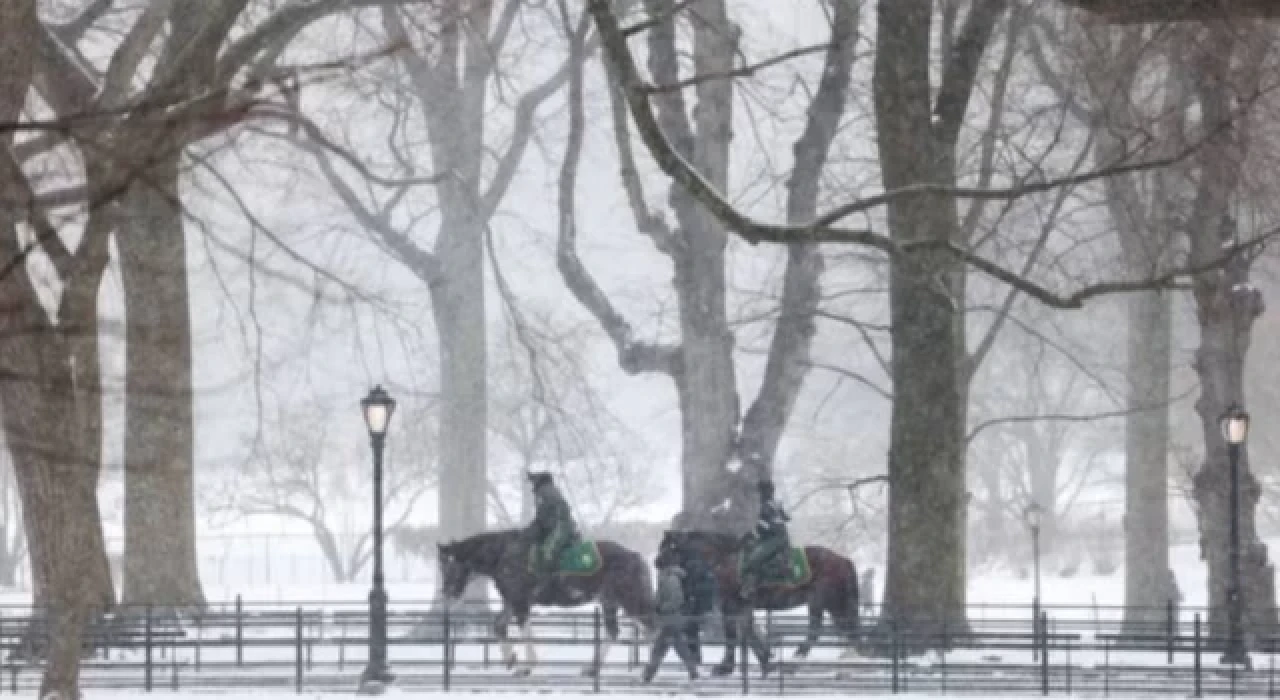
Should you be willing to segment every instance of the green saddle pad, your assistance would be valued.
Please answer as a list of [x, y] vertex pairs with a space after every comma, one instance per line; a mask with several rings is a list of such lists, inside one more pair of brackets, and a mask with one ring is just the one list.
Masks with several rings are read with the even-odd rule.
[[[602, 559], [596, 542], [588, 540], [583, 540], [566, 548], [561, 555], [558, 563], [557, 572], [563, 575], [590, 575], [599, 571], [602, 563]], [[532, 571], [532, 553], [531, 551], [530, 564]]]
[[[801, 547], [792, 547], [788, 559], [787, 566], [784, 570], [777, 566], [768, 566], [759, 580], [761, 585], [793, 587], [805, 585], [809, 583], [812, 577], [812, 572], [805, 549]], [[739, 572], [742, 573], [748, 552], [743, 551], [739, 558]]]

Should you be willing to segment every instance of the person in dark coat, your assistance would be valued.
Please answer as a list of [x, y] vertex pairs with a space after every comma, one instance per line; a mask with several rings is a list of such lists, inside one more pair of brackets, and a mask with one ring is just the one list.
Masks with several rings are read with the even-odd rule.
[[704, 616], [714, 608], [717, 589], [717, 583], [714, 574], [699, 552], [688, 547], [682, 554], [682, 564], [685, 572], [684, 583], [685, 604], [684, 608], [685, 620], [685, 633], [692, 657], [696, 663], [701, 663], [700, 631]]
[[697, 666], [686, 643], [684, 625], [685, 598], [684, 591], [686, 573], [679, 565], [671, 565], [659, 570], [656, 598], [659, 628], [650, 651], [649, 658], [642, 675], [643, 683], [651, 683], [669, 648], [674, 647], [678, 657], [685, 665], [688, 671], [690, 680], [696, 680], [698, 676]]
[[546, 472], [529, 472], [528, 476], [535, 496], [535, 513], [533, 521], [526, 532], [532, 543], [532, 561], [535, 578], [533, 595], [536, 599], [554, 580], [561, 556], [565, 550], [578, 542], [580, 535], [567, 502], [554, 483], [551, 474]]
[[790, 518], [775, 499], [775, 494], [773, 482], [767, 479], [759, 481], [760, 513], [748, 547], [748, 554], [744, 567], [741, 590], [744, 598], [752, 598], [767, 567], [776, 566], [788, 556], [790, 551], [790, 542], [786, 524]]

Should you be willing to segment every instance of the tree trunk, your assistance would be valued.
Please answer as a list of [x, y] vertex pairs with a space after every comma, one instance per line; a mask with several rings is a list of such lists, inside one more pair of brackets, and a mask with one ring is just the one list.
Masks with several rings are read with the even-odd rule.
[[204, 599], [198, 575], [194, 494], [194, 435], [190, 309], [184, 231], [179, 207], [176, 157], [153, 169], [144, 183], [133, 186], [121, 205], [125, 213], [117, 235], [126, 310], [126, 390], [124, 460], [125, 511], [122, 598], [125, 605], [202, 606]]
[[[725, 250], [728, 236], [720, 222], [678, 185], [673, 185], [668, 196], [680, 224], [679, 252], [673, 257], [681, 334], [681, 369], [677, 379], [682, 421], [682, 519], [696, 528], [738, 530], [751, 517], [743, 506], [743, 491], [726, 470], [735, 442], [740, 414], [733, 354], [734, 338], [729, 328], [725, 298]], [[711, 80], [698, 83], [692, 128], [697, 135], [680, 146], [713, 188], [728, 192], [729, 148], [731, 140], [733, 82], [726, 80]], [[694, 30], [694, 72], [699, 75], [728, 73], [733, 68], [738, 30], [729, 20], [724, 0], [701, 2]], [[659, 75], [679, 75], [674, 55], [665, 50], [675, 29], [673, 22], [652, 31], [663, 50], [651, 54], [651, 68]], [[663, 104], [668, 119], [683, 119], [683, 99], [676, 92]], [[665, 11], [650, 2], [652, 14]], [[762, 474], [742, 474], [753, 481]]]
[[[486, 529], [486, 478], [487, 374], [485, 301], [482, 229], [470, 221], [446, 220], [441, 230], [441, 240], [437, 247], [441, 270], [440, 279], [431, 285], [433, 313], [440, 342], [440, 404], [439, 443], [440, 485], [438, 494], [441, 542], [472, 535]], [[485, 587], [474, 586], [471, 595], [481, 595]]]
[[[1208, 562], [1209, 635], [1223, 639], [1228, 631], [1227, 594], [1231, 580], [1229, 537], [1231, 520], [1229, 462], [1219, 419], [1231, 404], [1245, 405], [1243, 371], [1252, 325], [1264, 308], [1260, 292], [1249, 284], [1250, 256], [1242, 252], [1221, 269], [1197, 275], [1192, 284], [1201, 336], [1194, 363], [1202, 391], [1195, 407], [1201, 419], [1206, 459], [1193, 480], [1193, 492], [1198, 508], [1202, 556]], [[1199, 92], [1202, 131], [1210, 135], [1198, 154], [1201, 177], [1187, 226], [1191, 266], [1207, 265], [1221, 256], [1223, 248], [1239, 240], [1231, 212], [1248, 149], [1248, 122], [1232, 113], [1232, 102], [1258, 89], [1260, 61], [1258, 35], [1215, 23], [1203, 35], [1187, 64], [1190, 82]], [[1255, 513], [1261, 491], [1249, 467], [1247, 445], [1240, 446], [1240, 560], [1245, 633], [1265, 636], [1276, 624], [1274, 568], [1257, 533]], [[1231, 61], [1238, 45], [1245, 48], [1235, 69]]]
[[[894, 349], [892, 364], [895, 398], [892, 410], [889, 461], [889, 523], [888, 574], [883, 616], [903, 630], [926, 632], [946, 627], [953, 631], [963, 629], [965, 622], [965, 576], [966, 498], [963, 394], [955, 358], [963, 352], [964, 332], [950, 299], [934, 280], [951, 278], [960, 272], [948, 256], [928, 253], [891, 261], [890, 300]], [[951, 202], [918, 203], [913, 213], [899, 211], [889, 219], [932, 219]], [[891, 222], [892, 232], [929, 231], [928, 222]]]
[[[75, 424], [66, 418], [77, 413], [73, 363], [68, 342], [44, 323], [44, 332], [4, 322], [0, 350], [5, 370], [23, 378], [0, 382], [0, 404], [3, 408], [3, 423], [13, 456], [31, 555], [34, 598], [45, 610], [51, 623], [46, 672], [40, 696], [53, 689], [67, 698], [77, 697], [81, 637], [91, 613], [108, 610], [115, 602], [97, 499], [98, 466], [85, 462]], [[44, 313], [32, 298], [26, 312], [12, 315], [31, 319]], [[26, 273], [14, 273], [15, 281]]]
[[[1195, 292], [1201, 336], [1194, 363], [1201, 385], [1201, 396], [1196, 403], [1205, 442], [1205, 461], [1193, 479], [1200, 523], [1202, 557], [1208, 560], [1210, 618], [1209, 635], [1223, 639], [1228, 631], [1228, 592], [1231, 581], [1229, 540], [1231, 517], [1229, 463], [1219, 418], [1233, 402], [1244, 405], [1243, 366], [1250, 339], [1250, 327], [1264, 308], [1260, 292], [1248, 285], [1248, 261], [1240, 260], [1223, 273], [1210, 273], [1197, 280]], [[1241, 445], [1239, 461], [1240, 477], [1240, 560], [1245, 629], [1256, 635], [1268, 635], [1277, 623], [1274, 567], [1269, 563], [1267, 549], [1258, 536], [1255, 516], [1261, 488], [1250, 470], [1247, 445]]]
[[[917, 250], [889, 258], [893, 396], [888, 462], [889, 482], [889, 558], [882, 621], [904, 631], [929, 632], [965, 629], [967, 502], [965, 463], [969, 371], [965, 331], [965, 268], [953, 257], [937, 250]], [[930, 0], [897, 0], [878, 4], [873, 93], [883, 188], [889, 191], [926, 182], [952, 184], [956, 179], [956, 145], [978, 70], [995, 25], [1005, 8], [1004, 0], [978, 0], [971, 5], [961, 33], [966, 39], [948, 47], [935, 101], [930, 75], [933, 4]], [[887, 208], [889, 235], [896, 242], [941, 241], [964, 245], [954, 198], [934, 195], [894, 199]]]
[[1138, 292], [1128, 298], [1128, 348], [1127, 352], [1128, 406], [1125, 428], [1126, 449], [1124, 530], [1126, 551], [1125, 568], [1125, 625], [1134, 634], [1148, 633], [1166, 617], [1166, 604], [1173, 591], [1169, 556], [1168, 459], [1170, 382], [1172, 349], [1172, 295], [1166, 292]]

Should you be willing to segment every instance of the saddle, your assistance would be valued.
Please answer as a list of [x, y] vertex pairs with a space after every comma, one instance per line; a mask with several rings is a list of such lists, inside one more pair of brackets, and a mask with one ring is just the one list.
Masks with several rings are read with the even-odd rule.
[[[597, 573], [602, 565], [602, 560], [597, 543], [591, 540], [581, 540], [565, 548], [559, 558], [556, 568], [556, 573], [560, 575], [577, 576], [588, 576]], [[528, 569], [531, 573], [535, 570], [534, 561], [537, 544], [530, 551], [528, 561]]]
[[[762, 568], [759, 577], [759, 584], [763, 587], [781, 588], [786, 587], [800, 587], [808, 584], [812, 578], [812, 570], [804, 547], [791, 547], [786, 556], [780, 556]], [[745, 574], [745, 565], [748, 554], [745, 550], [739, 557], [739, 575]]]

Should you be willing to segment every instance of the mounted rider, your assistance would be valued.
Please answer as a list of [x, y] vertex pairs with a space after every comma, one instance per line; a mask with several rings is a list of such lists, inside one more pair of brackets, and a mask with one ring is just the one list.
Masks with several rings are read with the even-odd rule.
[[528, 472], [527, 477], [532, 487], [535, 500], [535, 513], [533, 521], [526, 531], [532, 548], [531, 562], [535, 579], [533, 593], [535, 598], [553, 583], [559, 567], [560, 559], [565, 550], [578, 543], [580, 535], [569, 506], [548, 472]]
[[754, 531], [748, 534], [746, 546], [747, 555], [743, 568], [741, 591], [743, 598], [751, 598], [765, 573], [771, 569], [778, 570], [788, 562], [791, 547], [786, 524], [791, 519], [776, 500], [773, 482], [766, 478], [758, 482], [760, 509]]

